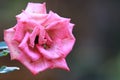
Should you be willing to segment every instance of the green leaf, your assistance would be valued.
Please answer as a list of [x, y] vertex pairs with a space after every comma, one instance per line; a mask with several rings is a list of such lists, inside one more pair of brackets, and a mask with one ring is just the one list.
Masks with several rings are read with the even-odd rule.
[[16, 70], [20, 70], [20, 68], [18, 67], [11, 67], [3, 66], [1, 67], [0, 68], [0, 73], [8, 73]]
[[6, 56], [10, 53], [9, 52], [8, 50], [2, 50], [4, 51], [0, 52], [0, 57]]
[[3, 41], [1, 42], [0, 43], [0, 49], [1, 53], [0, 51], [0, 57], [5, 56], [7, 56], [9, 52], [7, 49], [8, 49], [8, 47], [4, 41]]

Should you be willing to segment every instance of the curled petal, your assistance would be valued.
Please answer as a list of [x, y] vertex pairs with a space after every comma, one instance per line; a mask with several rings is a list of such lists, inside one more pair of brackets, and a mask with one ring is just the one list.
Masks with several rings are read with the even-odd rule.
[[59, 21], [62, 20], [66, 20], [67, 18], [60, 17], [60, 16], [55, 13], [51, 11], [50, 11], [44, 22], [42, 23], [41, 24], [47, 27], [47, 26], [53, 22]]
[[40, 32], [40, 28], [37, 26], [36, 26], [30, 35], [30, 44], [29, 45], [33, 48], [35, 45], [35, 41], [36, 37], [39, 33]]
[[22, 22], [19, 22], [15, 27], [15, 32], [13, 40], [18, 41], [16, 42], [21, 42], [24, 37], [25, 29], [25, 28]]
[[26, 34], [23, 40], [18, 47], [19, 47], [20, 50], [24, 52], [22, 53], [24, 53], [28, 56], [30, 56], [28, 57], [32, 60], [30, 61], [35, 61], [39, 59], [41, 57], [39, 53], [39, 52], [36, 51], [36, 48], [35, 50], [29, 47], [30, 46], [26, 43], [28, 43], [29, 33], [26, 33]]
[[45, 49], [44, 47], [38, 46], [37, 47], [39, 51], [39, 53], [40, 51], [42, 55], [48, 59], [54, 59], [64, 57], [66, 57], [68, 53], [72, 50], [73, 45], [75, 41], [75, 40], [71, 32], [70, 31], [71, 27], [72, 28], [71, 26], [69, 30], [69, 24], [68, 26], [69, 22], [68, 20], [63, 20], [61, 21], [55, 22], [49, 25], [46, 29], [49, 35], [53, 41], [53, 44], [51, 45], [49, 49]]
[[51, 65], [51, 63], [45, 59], [44, 58], [40, 58], [40, 59], [34, 62], [30, 62], [32, 61], [26, 56], [22, 55], [19, 59], [19, 61], [27, 67], [34, 75], [49, 68]]
[[46, 43], [48, 46], [52, 45], [53, 41], [47, 32], [45, 33]]
[[46, 29], [50, 37], [53, 39], [59, 38], [60, 39], [66, 38], [70, 36], [69, 33], [68, 24], [68, 20], [60, 20], [62, 21], [57, 21], [53, 23], [52, 23], [46, 27]]
[[27, 32], [31, 33], [34, 28], [37, 24], [38, 23], [35, 23], [29, 20], [30, 21], [25, 21], [19, 20], [16, 25], [14, 29], [15, 31], [14, 38], [12, 39], [20, 43], [24, 37], [26, 32]]
[[[62, 46], [60, 46], [60, 44], [58, 44], [57, 45], [55, 44], [55, 45], [50, 47], [49, 49], [46, 49], [43, 47], [42, 46], [36, 45], [40, 53], [42, 54], [44, 57], [48, 59], [51, 60], [51, 59], [57, 59], [58, 58], [65, 57], [63, 56], [63, 52], [60, 50], [60, 47], [62, 47]], [[59, 45], [59, 46], [58, 46]]]
[[[63, 55], [64, 53], [64, 57], [68, 55], [67, 54], [71, 51], [73, 46], [75, 42], [75, 39], [72, 33], [72, 30], [71, 30], [73, 26], [73, 24], [71, 24], [70, 25], [69, 20], [64, 20], [60, 21], [50, 24], [46, 29], [51, 38], [52, 38], [53, 42], [55, 42], [56, 46], [60, 47], [58, 48], [62, 53]], [[62, 46], [57, 46], [60, 45]]]
[[46, 42], [45, 37], [45, 31], [43, 26], [40, 26], [40, 28], [39, 39], [38, 38], [39, 41], [38, 42], [40, 45], [45, 43]]

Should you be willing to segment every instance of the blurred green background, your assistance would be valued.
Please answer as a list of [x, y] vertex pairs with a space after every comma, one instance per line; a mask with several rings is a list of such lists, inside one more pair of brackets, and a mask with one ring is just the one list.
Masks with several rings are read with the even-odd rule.
[[47, 70], [43, 72], [40, 72], [38, 75], [34, 76], [29, 72], [27, 68], [17, 61], [11, 61], [9, 56], [0, 58], [0, 66], [4, 65], [11, 66], [18, 66], [22, 69], [20, 71], [16, 71], [6, 74], [0, 74], [0, 80], [120, 80], [120, 0], [0, 0], [0, 41], [3, 41], [3, 31], [8, 28], [13, 27], [16, 23], [15, 15], [21, 13], [21, 10], [25, 9], [26, 6], [28, 2], [46, 2], [48, 11], [51, 10], [64, 17], [68, 17], [72, 19], [71, 23], [75, 23], [75, 26], [73, 32], [76, 38], [76, 42], [74, 47], [72, 51], [67, 57], [67, 61], [71, 71], [69, 72], [59, 69]]

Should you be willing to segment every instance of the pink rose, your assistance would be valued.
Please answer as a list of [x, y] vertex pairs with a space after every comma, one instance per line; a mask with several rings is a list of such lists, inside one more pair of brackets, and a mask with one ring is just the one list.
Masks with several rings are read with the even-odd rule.
[[15, 59], [19, 61], [27, 67], [33, 74], [37, 74], [37, 73], [45, 70], [49, 68], [51, 69], [56, 68], [61, 68], [69, 71], [69, 67], [68, 67], [65, 59], [72, 49], [75, 42], [75, 39], [72, 33], [72, 31], [74, 24], [70, 23], [70, 19], [61, 17], [55, 13], [51, 11], [47, 14], [46, 11], [46, 5], [44, 2], [43, 4], [37, 3], [28, 3], [28, 4], [25, 10], [22, 11], [22, 13], [16, 16], [17, 20], [17, 24], [15, 26], [4, 31], [4, 39], [8, 46], [10, 51], [10, 55], [12, 60]]

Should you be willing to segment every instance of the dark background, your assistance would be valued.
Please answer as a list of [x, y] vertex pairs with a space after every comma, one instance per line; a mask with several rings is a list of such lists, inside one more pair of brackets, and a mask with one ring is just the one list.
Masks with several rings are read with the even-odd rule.
[[120, 0], [0, 0], [0, 41], [3, 41], [3, 31], [8, 28], [13, 27], [16, 23], [15, 15], [21, 13], [21, 10], [25, 9], [26, 6], [28, 2], [46, 2], [48, 11], [51, 10], [64, 17], [68, 17], [72, 19], [72, 23], [76, 24], [75, 25], [73, 32], [76, 38], [76, 42], [74, 47], [72, 51], [67, 57], [67, 61], [71, 71], [69, 72], [59, 69], [47, 70], [43, 72], [41, 72], [37, 75], [35, 76], [30, 73], [27, 68], [17, 61], [12, 61], [10, 60], [10, 56], [0, 58], [0, 66], [4, 65], [13, 66], [18, 66], [22, 69], [20, 71], [16, 71], [6, 74], [0, 74], [0, 80], [120, 80]]

